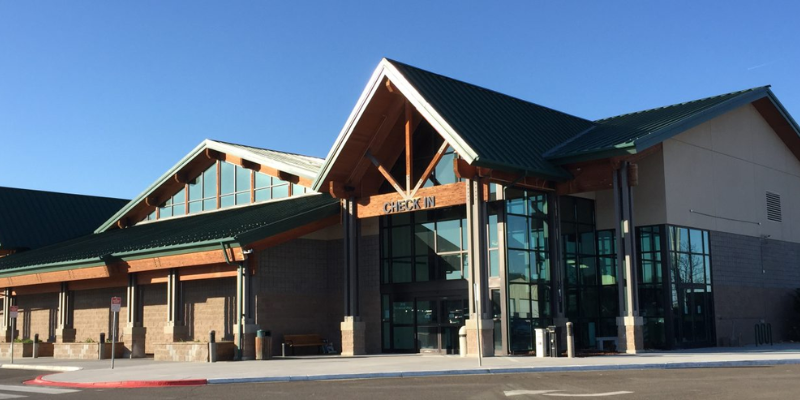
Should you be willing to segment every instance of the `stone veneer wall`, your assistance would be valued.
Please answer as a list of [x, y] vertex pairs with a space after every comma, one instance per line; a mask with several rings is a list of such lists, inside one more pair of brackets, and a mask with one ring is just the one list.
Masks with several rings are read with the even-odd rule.
[[155, 343], [163, 343], [167, 341], [167, 336], [164, 332], [167, 322], [167, 306], [166, 302], [167, 294], [167, 283], [160, 283], [156, 284], [141, 285], [141, 297], [143, 312], [142, 318], [143, 326], [147, 329], [145, 340], [145, 354], [154, 354]]
[[121, 297], [123, 306], [118, 317], [121, 321], [118, 325], [117, 332], [121, 333], [121, 327], [125, 327], [126, 303], [126, 288], [122, 287], [116, 288], [109, 288], [75, 291], [72, 293], [73, 303], [73, 327], [76, 331], [75, 342], [84, 342], [88, 339], [98, 341], [100, 332], [106, 333], [106, 337], [110, 338], [112, 330], [113, 315], [110, 311], [110, 305], [111, 297]]
[[236, 278], [221, 278], [208, 280], [188, 281], [182, 283], [184, 309], [183, 314], [184, 323], [187, 327], [187, 340], [191, 341], [195, 340], [208, 341], [209, 330], [216, 330], [217, 341], [228, 340], [233, 340], [233, 334], [232, 330], [235, 323], [236, 305]]
[[40, 293], [42, 294], [20, 295], [16, 297], [16, 303], [19, 307], [19, 312], [17, 320], [17, 329], [19, 332], [19, 338], [24, 339], [33, 339], [34, 335], [38, 333], [41, 341], [55, 340], [55, 328], [57, 321], [58, 297], [58, 293]]
[[800, 288], [800, 244], [720, 232], [711, 232], [710, 237], [713, 291], [714, 295], [717, 343], [721, 345], [734, 344], [754, 344], [754, 325], [762, 321], [772, 324], [773, 338], [774, 342], [791, 339], [792, 318], [794, 314], [793, 305], [793, 293], [796, 288]]

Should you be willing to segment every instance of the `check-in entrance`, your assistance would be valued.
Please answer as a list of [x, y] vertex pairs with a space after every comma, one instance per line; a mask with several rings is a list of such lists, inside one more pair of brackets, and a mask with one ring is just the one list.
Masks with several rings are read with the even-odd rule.
[[416, 353], [458, 354], [459, 350], [458, 332], [460, 327], [464, 325], [465, 316], [469, 314], [466, 296], [444, 297], [430, 297], [407, 295], [396, 295], [393, 301], [389, 295], [384, 295], [383, 314], [383, 347], [385, 352]]

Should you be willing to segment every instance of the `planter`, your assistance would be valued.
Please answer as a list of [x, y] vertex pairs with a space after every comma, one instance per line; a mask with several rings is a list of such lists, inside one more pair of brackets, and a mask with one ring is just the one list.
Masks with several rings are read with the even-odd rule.
[[[100, 348], [101, 344], [97, 343], [55, 343], [53, 346], [53, 357], [60, 359], [70, 359], [93, 360], [100, 359]], [[121, 358], [124, 351], [124, 344], [120, 342], [115, 343], [115, 358]], [[103, 355], [102, 359], [110, 358], [111, 350], [111, 343], [103, 343]]]
[[[155, 344], [154, 360], [159, 361], [200, 362], [209, 362], [209, 342], [172, 342], [170, 343]], [[234, 359], [236, 345], [232, 342], [216, 342], [217, 361], [230, 361]]]
[[54, 343], [46, 342], [41, 342], [37, 344], [38, 350], [38, 357], [53, 357], [54, 349]]

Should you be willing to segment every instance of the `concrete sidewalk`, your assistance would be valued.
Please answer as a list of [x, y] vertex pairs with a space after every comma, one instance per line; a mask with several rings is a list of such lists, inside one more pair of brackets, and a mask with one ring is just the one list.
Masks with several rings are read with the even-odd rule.
[[[578, 358], [492, 357], [483, 359], [483, 365], [479, 367], [477, 358], [463, 358], [455, 356], [409, 355], [375, 355], [355, 357], [343, 357], [333, 356], [282, 358], [264, 361], [201, 363], [157, 362], [150, 359], [118, 359], [114, 370], [110, 370], [110, 361], [78, 361], [46, 359], [26, 359], [17, 363], [14, 367], [42, 368], [81, 369], [48, 375], [36, 383], [82, 387], [132, 387], [201, 384], [310, 380], [355, 379], [395, 377], [536, 372], [558, 372], [604, 370], [728, 367], [793, 364], [800, 364], [800, 344], [782, 344], [768, 347], [715, 348], [665, 352], [653, 352], [636, 355], [613, 355]], [[4, 363], [3, 368], [12, 367]]]

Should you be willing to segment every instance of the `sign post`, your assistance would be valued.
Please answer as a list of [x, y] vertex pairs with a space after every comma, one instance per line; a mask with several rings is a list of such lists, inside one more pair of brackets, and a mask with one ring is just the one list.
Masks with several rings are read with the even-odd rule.
[[[115, 353], [115, 346], [117, 334], [117, 327], [118, 315], [120, 311], [122, 299], [119, 297], [111, 297], [111, 311], [113, 314], [113, 319], [111, 341], [111, 369], [114, 369]], [[104, 344], [102, 343], [99, 345], [104, 346]]]
[[18, 314], [18, 305], [10, 305], [9, 308], [9, 316], [11, 320], [11, 364], [15, 363], [14, 362], [14, 346], [16, 326], [16, 321]]

